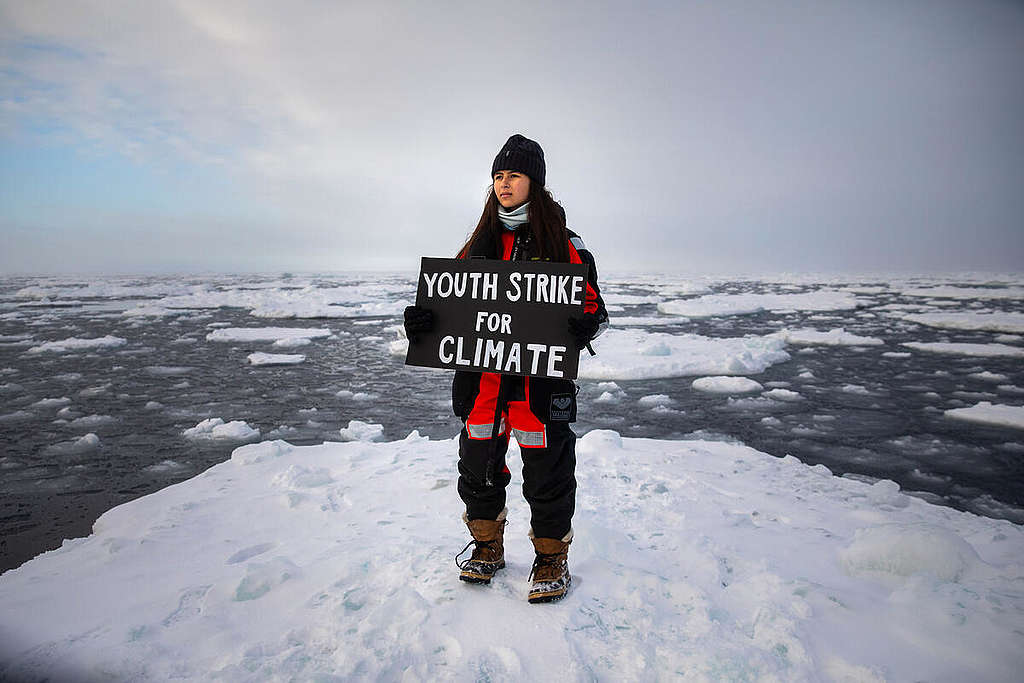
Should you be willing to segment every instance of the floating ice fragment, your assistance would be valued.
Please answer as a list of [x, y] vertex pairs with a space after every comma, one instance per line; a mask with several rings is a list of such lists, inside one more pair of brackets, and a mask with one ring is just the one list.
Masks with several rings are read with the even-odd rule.
[[260, 434], [259, 430], [251, 427], [243, 421], [232, 421], [227, 423], [221, 418], [210, 418], [200, 422], [194, 427], [184, 430], [182, 434], [185, 438], [197, 440], [211, 440], [244, 441], [259, 439]]
[[994, 404], [986, 401], [982, 401], [973, 406], [946, 410], [944, 413], [946, 417], [989, 425], [1024, 429], [1024, 406], [1015, 406]]
[[256, 352], [248, 355], [247, 359], [251, 365], [256, 366], [297, 365], [305, 361], [306, 356], [301, 354], [273, 354], [260, 352]]
[[369, 423], [357, 420], [351, 420], [346, 427], [339, 430], [342, 441], [375, 441], [379, 440], [383, 437], [384, 429], [383, 425], [379, 424]]
[[693, 389], [707, 393], [728, 394], [748, 393], [762, 390], [763, 386], [759, 382], [745, 377], [723, 376], [711, 376], [698, 378], [692, 382]]

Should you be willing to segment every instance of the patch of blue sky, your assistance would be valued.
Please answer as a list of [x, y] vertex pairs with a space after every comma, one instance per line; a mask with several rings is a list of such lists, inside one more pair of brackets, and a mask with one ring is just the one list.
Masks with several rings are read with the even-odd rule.
[[[126, 157], [115, 152], [99, 150], [90, 144], [84, 150], [72, 145], [40, 144], [38, 140], [19, 141], [3, 140], [0, 144], [0, 220], [8, 224], [36, 223], [48, 216], [54, 217], [71, 213], [96, 213], [105, 215], [243, 217], [257, 210], [247, 202], [231, 201], [237, 192], [228, 169], [222, 166], [189, 164], [165, 158], [156, 163]], [[265, 206], [259, 213], [265, 215]]]

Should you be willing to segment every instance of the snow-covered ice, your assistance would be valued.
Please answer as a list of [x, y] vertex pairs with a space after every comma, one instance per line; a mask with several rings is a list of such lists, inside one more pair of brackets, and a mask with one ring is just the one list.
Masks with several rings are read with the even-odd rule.
[[51, 353], [64, 353], [93, 350], [105, 348], [113, 348], [125, 345], [128, 341], [123, 338], [107, 335], [99, 338], [68, 338], [63, 340], [46, 342], [29, 348], [26, 352], [30, 354]]
[[0, 677], [56, 680], [429, 680], [1014, 681], [1023, 667], [1024, 531], [1017, 525], [936, 506], [903, 494], [893, 482], [863, 483], [730, 442], [633, 440], [599, 429], [579, 439], [579, 491], [570, 561], [575, 583], [563, 602], [537, 606], [526, 603], [532, 549], [527, 538], [529, 512], [519, 493], [518, 449], [509, 450], [513, 473], [506, 536], [506, 566], [488, 587], [462, 584], [451, 559], [468, 538], [454, 488], [456, 443], [411, 436], [393, 443], [332, 443], [298, 448], [279, 441], [242, 446], [226, 461], [192, 479], [115, 508], [98, 519], [91, 534], [0, 575]]
[[996, 426], [1024, 429], [1024, 406], [1017, 406], [993, 404], [987, 401], [982, 401], [973, 406], [946, 410], [945, 415], [951, 418]]
[[350, 420], [347, 426], [339, 430], [342, 441], [378, 441], [383, 437], [384, 431], [383, 425], [370, 423], [358, 420]]
[[740, 338], [712, 338], [691, 334], [675, 335], [631, 329], [610, 329], [595, 341], [596, 355], [580, 354], [579, 377], [587, 379], [643, 379], [677, 377], [695, 375], [731, 375], [754, 374], [761, 372], [773, 364], [789, 360], [790, 356], [783, 349], [784, 341], [770, 336], [751, 336]]
[[186, 429], [182, 434], [185, 438], [199, 440], [247, 441], [258, 439], [260, 435], [259, 430], [252, 427], [243, 421], [238, 420], [227, 422], [218, 417], [203, 420], [194, 427]]
[[775, 334], [785, 340], [787, 344], [800, 345], [854, 346], [866, 346], [883, 345], [885, 341], [876, 337], [859, 336], [848, 332], [843, 328], [834, 328], [824, 332], [812, 329], [785, 329]]
[[937, 353], [983, 357], [1024, 357], [1024, 348], [995, 343], [960, 343], [938, 342], [906, 342], [902, 345], [917, 350]]
[[756, 381], [745, 377], [719, 376], [697, 378], [692, 383], [692, 387], [696, 390], [708, 393], [732, 394], [741, 393], [746, 393], [763, 390], [763, 385]]
[[1024, 314], [1020, 313], [1004, 312], [983, 313], [977, 312], [940, 312], [903, 315], [902, 319], [933, 327], [951, 329], [1014, 332], [1024, 332]]
[[818, 291], [792, 294], [709, 294], [695, 298], [663, 302], [658, 304], [657, 309], [660, 313], [697, 318], [755, 313], [766, 310], [773, 311], [790, 310], [813, 311], [829, 311], [854, 309], [862, 304], [853, 293], [829, 290], [816, 290]]
[[299, 364], [305, 362], [306, 356], [301, 354], [275, 354], [260, 352], [255, 352], [247, 356], [248, 362], [254, 366], [291, 365]]
[[258, 328], [229, 328], [216, 329], [206, 335], [207, 340], [222, 342], [275, 342], [294, 339], [313, 339], [330, 337], [332, 333], [329, 329], [297, 328], [266, 327]]

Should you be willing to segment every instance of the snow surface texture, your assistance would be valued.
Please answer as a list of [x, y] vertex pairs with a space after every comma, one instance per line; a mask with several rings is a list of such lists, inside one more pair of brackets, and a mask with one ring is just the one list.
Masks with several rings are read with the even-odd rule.
[[280, 440], [239, 447], [229, 460], [190, 480], [113, 509], [97, 520], [92, 537], [74, 540], [0, 576], [0, 679], [103, 680], [417, 680], [1016, 681], [1024, 664], [1024, 530], [1012, 523], [970, 515], [905, 496], [893, 482], [864, 483], [728, 442], [633, 440], [599, 429], [579, 440], [578, 501], [570, 563], [575, 583], [564, 602], [537, 606], [526, 603], [532, 549], [526, 536], [529, 514], [519, 492], [518, 452], [513, 444], [505, 568], [488, 587], [462, 584], [451, 559], [467, 539], [455, 486], [455, 442], [423, 440], [416, 432], [394, 443], [334, 443], [296, 448]]

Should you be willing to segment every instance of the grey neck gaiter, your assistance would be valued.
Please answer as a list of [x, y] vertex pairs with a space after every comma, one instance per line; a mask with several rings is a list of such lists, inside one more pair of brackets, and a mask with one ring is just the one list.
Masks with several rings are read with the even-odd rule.
[[499, 206], [498, 213], [500, 220], [507, 229], [512, 231], [516, 230], [519, 226], [528, 222], [528, 213], [529, 201], [510, 211]]

